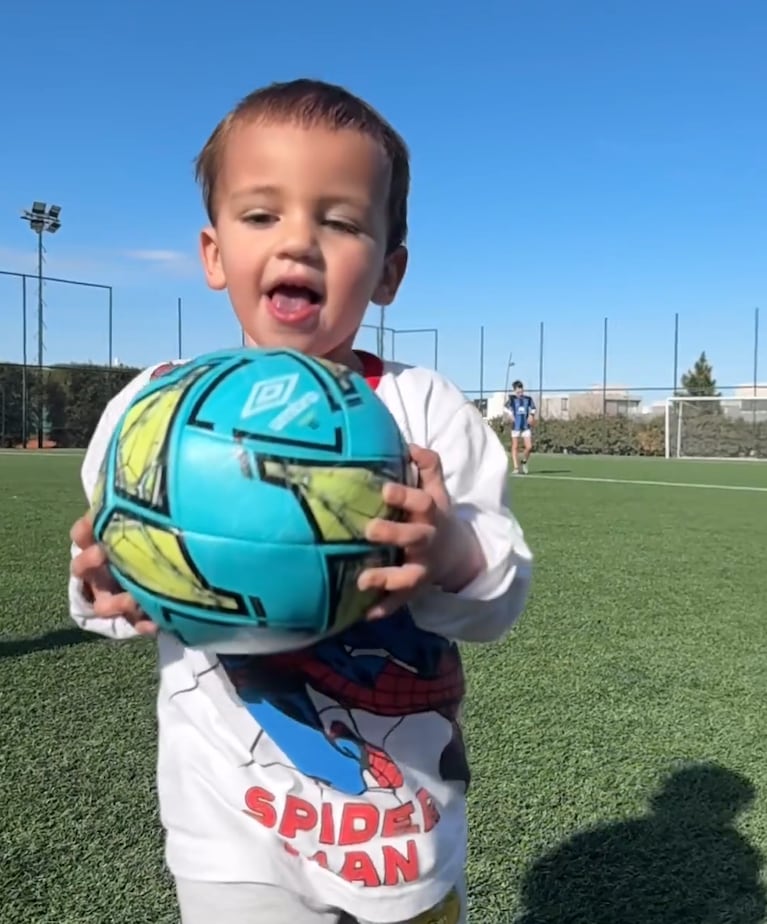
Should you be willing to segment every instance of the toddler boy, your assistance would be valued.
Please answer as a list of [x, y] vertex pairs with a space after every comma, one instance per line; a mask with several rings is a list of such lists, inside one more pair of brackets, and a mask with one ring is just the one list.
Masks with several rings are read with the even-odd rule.
[[[465, 923], [466, 795], [470, 775], [458, 720], [465, 684], [456, 641], [486, 642], [501, 638], [524, 609], [532, 557], [507, 503], [507, 458], [499, 442], [460, 391], [436, 372], [404, 366], [352, 349], [368, 303], [391, 304], [406, 271], [408, 151], [400, 137], [370, 106], [341, 88], [307, 79], [269, 86], [248, 96], [216, 128], [196, 162], [210, 224], [201, 232], [200, 253], [209, 287], [226, 291], [248, 345], [289, 347], [346, 365], [364, 376], [394, 416], [410, 446], [419, 486], [386, 485], [386, 500], [406, 513], [403, 522], [373, 521], [367, 538], [403, 548], [404, 564], [364, 571], [358, 584], [386, 592], [365, 622], [300, 650], [269, 655], [224, 656], [185, 647], [168, 634], [157, 634], [160, 661], [158, 787], [167, 858], [176, 886], [183, 924], [339, 924], [343, 921]], [[70, 610], [79, 626], [120, 638], [157, 632], [132, 600], [110, 578], [86, 516], [74, 524]], [[89, 501], [107, 443], [122, 413], [139, 389], [166, 366], [148, 368], [109, 403], [91, 441], [81, 470]]]

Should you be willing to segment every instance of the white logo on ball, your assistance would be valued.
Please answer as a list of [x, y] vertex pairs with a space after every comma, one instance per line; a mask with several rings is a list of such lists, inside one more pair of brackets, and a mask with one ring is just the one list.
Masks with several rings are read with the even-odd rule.
[[288, 403], [297, 385], [299, 376], [295, 373], [281, 376], [259, 382], [254, 385], [241, 411], [241, 419], [246, 419], [283, 406]]

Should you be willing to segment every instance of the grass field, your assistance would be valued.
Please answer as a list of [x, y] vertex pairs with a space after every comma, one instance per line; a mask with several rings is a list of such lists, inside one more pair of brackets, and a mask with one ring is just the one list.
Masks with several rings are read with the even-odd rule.
[[[767, 836], [767, 465], [551, 457], [534, 459], [533, 476], [513, 481], [514, 506], [537, 556], [533, 598], [517, 630], [502, 644], [465, 650], [470, 689], [465, 719], [474, 770], [469, 878], [472, 924], [726, 924], [757, 924], [767, 916], [764, 870]], [[78, 457], [0, 455], [0, 920], [12, 924], [169, 924], [177, 919], [165, 874], [154, 792], [154, 655], [151, 643], [95, 641], [69, 626], [66, 608], [67, 530], [83, 505], [78, 479]]]

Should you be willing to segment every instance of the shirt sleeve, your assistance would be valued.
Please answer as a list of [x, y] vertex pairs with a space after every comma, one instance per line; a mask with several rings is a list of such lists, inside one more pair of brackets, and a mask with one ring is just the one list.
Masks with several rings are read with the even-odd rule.
[[520, 526], [510, 509], [508, 456], [496, 435], [458, 389], [443, 379], [429, 393], [426, 406], [428, 447], [440, 455], [447, 490], [452, 500], [453, 514], [471, 525], [483, 552], [487, 567], [474, 581], [457, 593], [447, 593], [431, 587], [413, 607], [414, 616], [422, 627], [456, 639], [480, 642], [494, 641], [504, 636], [521, 615], [528, 597], [532, 568], [532, 555]]
[[[81, 480], [87, 504], [91, 502], [99, 471], [111, 437], [120, 419], [135, 395], [146, 385], [158, 367], [153, 366], [141, 373], [128, 383], [107, 405], [90, 440], [81, 469]], [[121, 617], [113, 620], [96, 618], [91, 603], [84, 593], [83, 583], [70, 575], [68, 591], [70, 616], [80, 628], [108, 637], [118, 639], [131, 638], [138, 635], [131, 624]], [[75, 557], [80, 551], [74, 542], [71, 546], [71, 557]]]

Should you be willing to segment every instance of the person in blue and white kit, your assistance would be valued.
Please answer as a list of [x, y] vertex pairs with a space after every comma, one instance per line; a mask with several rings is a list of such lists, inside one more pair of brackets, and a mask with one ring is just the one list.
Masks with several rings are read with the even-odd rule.
[[[528, 474], [528, 462], [532, 449], [532, 428], [535, 424], [536, 414], [536, 406], [532, 397], [524, 393], [524, 384], [518, 380], [513, 383], [513, 392], [508, 398], [506, 404], [506, 415], [511, 424], [511, 451], [513, 467], [513, 474]], [[520, 468], [519, 443], [521, 437], [523, 444], [523, 451]]]

